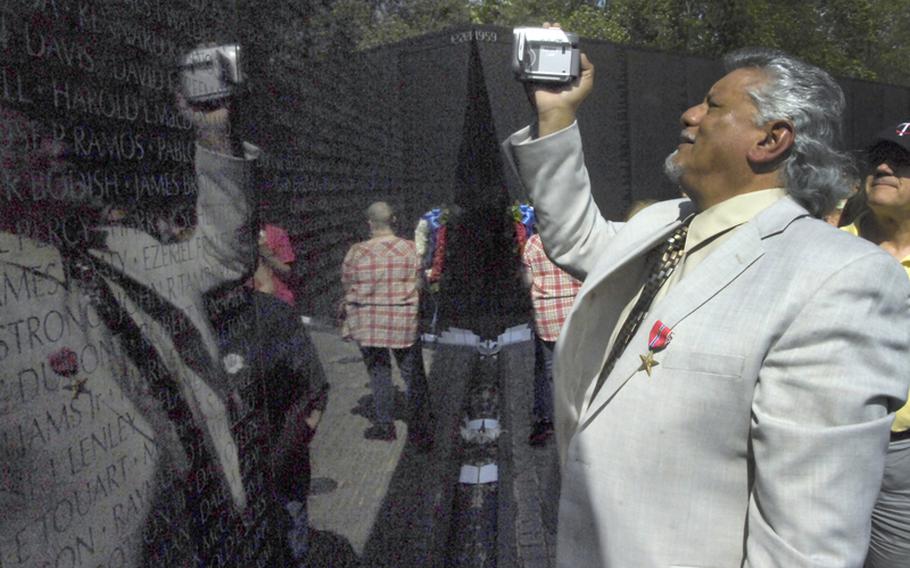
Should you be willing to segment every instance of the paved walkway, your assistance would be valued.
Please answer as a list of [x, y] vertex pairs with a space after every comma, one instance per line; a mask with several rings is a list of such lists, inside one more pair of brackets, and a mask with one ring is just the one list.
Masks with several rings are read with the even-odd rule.
[[502, 485], [500, 491], [506, 496], [499, 513], [499, 566], [512, 566], [524, 568], [550, 568], [555, 566], [555, 534], [559, 486], [558, 461], [555, 443], [552, 439], [543, 447], [531, 447], [527, 441], [531, 430], [533, 395], [534, 347], [532, 341], [507, 346], [501, 354], [504, 439], [500, 440], [502, 466]]
[[[435, 444], [429, 453], [421, 453], [406, 443], [405, 388], [395, 368], [392, 378], [397, 388], [395, 403], [397, 441], [387, 442], [364, 439], [363, 432], [370, 424], [372, 398], [367, 373], [356, 344], [343, 342], [335, 330], [323, 327], [309, 328], [331, 386], [328, 406], [311, 447], [312, 484], [308, 510], [314, 566], [416, 567], [445, 568], [446, 547], [452, 521], [451, 510], [458, 482], [459, 464], [455, 463], [466, 387], [476, 354], [470, 347], [442, 345], [424, 351], [432, 406], [436, 415]], [[499, 459], [514, 460], [515, 464], [500, 463], [499, 554], [499, 568], [552, 566], [552, 535], [544, 523], [552, 496], [540, 498], [552, 469], [547, 464], [556, 462], [553, 445], [538, 450], [527, 446], [533, 345], [528, 342], [506, 348], [503, 352], [503, 437], [500, 443], [509, 446]], [[503, 480], [503, 473], [515, 479]]]
[[448, 529], [451, 499], [459, 471], [449, 462], [460, 421], [459, 412], [472, 353], [464, 348], [444, 346], [424, 350], [432, 407], [436, 415], [435, 434], [436, 442], [431, 452], [421, 453], [407, 442], [407, 426], [403, 420], [406, 408], [405, 387], [396, 369], [392, 372], [396, 390], [394, 415], [398, 439], [393, 442], [366, 440], [363, 431], [371, 424], [372, 398], [368, 376], [356, 345], [342, 341], [335, 330], [311, 329], [311, 335], [319, 353], [331, 386], [328, 406], [311, 449], [313, 479], [309, 503], [310, 527], [316, 531], [315, 556], [320, 556], [320, 540], [331, 541], [325, 566], [337, 566], [338, 545], [345, 549], [344, 556], [360, 558], [364, 566], [418, 567], [440, 565]]

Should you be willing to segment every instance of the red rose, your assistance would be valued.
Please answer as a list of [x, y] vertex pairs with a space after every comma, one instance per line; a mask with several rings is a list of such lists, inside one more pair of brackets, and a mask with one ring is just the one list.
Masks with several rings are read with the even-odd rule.
[[66, 377], [73, 377], [78, 371], [78, 359], [76, 353], [67, 347], [63, 347], [49, 356], [49, 360], [52, 370], [59, 375]]

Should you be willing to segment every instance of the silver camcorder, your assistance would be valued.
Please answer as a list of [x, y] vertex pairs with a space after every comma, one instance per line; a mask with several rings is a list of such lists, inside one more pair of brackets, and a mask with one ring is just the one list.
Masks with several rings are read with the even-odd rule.
[[563, 84], [570, 83], [578, 78], [580, 69], [580, 52], [578, 48], [578, 35], [555, 28], [521, 27], [513, 29], [513, 53], [512, 66], [514, 74], [519, 81]]
[[200, 48], [189, 52], [180, 64], [183, 93], [189, 103], [205, 103], [217, 101], [233, 94], [244, 79], [240, 64], [240, 46], [236, 44], [229, 44], [212, 47]]

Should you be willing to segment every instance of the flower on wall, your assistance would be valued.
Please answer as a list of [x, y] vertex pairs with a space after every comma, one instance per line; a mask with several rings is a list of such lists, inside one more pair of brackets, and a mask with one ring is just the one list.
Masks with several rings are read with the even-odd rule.
[[236, 353], [229, 353], [224, 356], [222, 361], [225, 369], [228, 374], [233, 375], [237, 373], [245, 367], [245, 361], [243, 357]]

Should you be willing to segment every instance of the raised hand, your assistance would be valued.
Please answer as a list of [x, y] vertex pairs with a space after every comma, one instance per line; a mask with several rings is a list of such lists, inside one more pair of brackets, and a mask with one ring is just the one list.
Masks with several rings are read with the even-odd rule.
[[200, 107], [191, 105], [181, 92], [175, 93], [176, 105], [180, 113], [192, 122], [195, 128], [197, 140], [203, 146], [214, 151], [226, 154], [232, 154], [231, 131], [229, 101], [225, 101], [221, 106], [211, 107]]
[[[575, 120], [577, 109], [593, 88], [594, 74], [594, 66], [583, 52], [580, 57], [580, 77], [570, 85], [552, 86], [537, 84], [527, 84], [528, 96], [538, 115], [538, 129], [537, 136], [544, 136], [562, 129], [572, 124]], [[559, 24], [544, 22], [543, 27], [548, 28], [552, 27], [559, 28]]]

